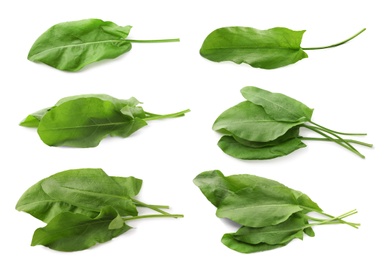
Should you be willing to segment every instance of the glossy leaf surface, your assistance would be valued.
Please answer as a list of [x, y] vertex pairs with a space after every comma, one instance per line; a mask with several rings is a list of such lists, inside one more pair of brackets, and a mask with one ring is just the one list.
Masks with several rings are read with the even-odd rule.
[[279, 122], [271, 118], [262, 107], [254, 104], [248, 101], [244, 101], [224, 111], [216, 120], [213, 125], [213, 130], [218, 131], [224, 129], [234, 135], [246, 140], [256, 142], [266, 142], [274, 140], [283, 135], [295, 126], [299, 125], [303, 122]]
[[285, 141], [273, 146], [267, 146], [260, 148], [255, 148], [248, 146], [246, 146], [236, 141], [234, 137], [230, 136], [222, 136], [219, 141], [218, 145], [224, 153], [236, 158], [246, 160], [254, 160], [258, 159], [260, 160], [271, 159], [287, 155], [297, 150], [307, 146], [298, 138], [293, 138], [289, 140]]
[[126, 188], [124, 188], [113, 179], [108, 176], [102, 169], [85, 169], [78, 169], [61, 172], [51, 176], [43, 181], [41, 185], [44, 191], [51, 197], [55, 199], [60, 200], [75, 206], [91, 211], [99, 212], [104, 206], [111, 206], [118, 211], [119, 214], [124, 216], [129, 215], [136, 216], [138, 213], [134, 204], [129, 196]]
[[200, 54], [205, 58], [215, 62], [230, 61], [237, 63], [237, 64], [244, 63], [248, 64], [255, 68], [272, 69], [282, 67], [296, 62], [308, 56], [300, 47], [304, 31], [295, 31], [285, 28], [274, 28], [266, 30], [260, 30], [249, 27], [239, 27], [235, 26], [220, 28], [215, 30], [208, 35], [204, 41], [200, 50]]
[[310, 121], [312, 116], [313, 110], [302, 103], [292, 98], [280, 93], [273, 93], [263, 89], [255, 87], [245, 87], [240, 90], [242, 94], [245, 99], [257, 105], [262, 106], [267, 114], [272, 118], [278, 121], [293, 122], [306, 121]]
[[123, 114], [115, 108], [114, 104], [108, 101], [104, 101], [98, 98], [78, 98], [80, 99], [71, 100], [53, 108], [45, 114], [38, 127], [38, 133], [43, 142], [51, 146], [96, 147], [102, 139], [109, 135], [114, 136], [126, 137], [148, 124], [140, 118], [131, 118]]
[[130, 41], [125, 40], [130, 31], [131, 26], [119, 26], [112, 22], [107, 21], [103, 21], [99, 19], [87, 19], [83, 20], [60, 23], [53, 26], [41, 35], [35, 42], [31, 48], [28, 55], [28, 59], [35, 62], [41, 62], [58, 69], [66, 71], [78, 71], [88, 64], [105, 59], [112, 59], [117, 57], [130, 50], [132, 46]]
[[110, 240], [124, 233], [131, 228], [122, 221], [122, 225], [110, 226], [112, 221], [118, 222], [116, 218], [120, 218], [117, 212], [112, 207], [104, 207], [96, 218], [91, 218], [83, 215], [66, 212], [60, 214], [53, 219], [43, 228], [37, 229], [34, 234], [31, 245], [43, 245], [59, 251], [77, 251], [87, 249], [99, 243], [102, 243]]

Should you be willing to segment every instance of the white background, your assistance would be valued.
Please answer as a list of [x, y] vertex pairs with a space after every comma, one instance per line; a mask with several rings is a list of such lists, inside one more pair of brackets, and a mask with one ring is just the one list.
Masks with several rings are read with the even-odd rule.
[[[382, 236], [385, 232], [385, 181], [384, 95], [385, 81], [385, 15], [380, 1], [273, 1], [145, 1], [73, 1], [13, 0], [0, 3], [1, 47], [0, 73], [2, 125], [1, 130], [1, 177], [0, 198], [1, 214], [0, 259], [7, 259], [69, 259], [141, 258], [146, 259], [255, 259], [361, 259], [365, 258], [384, 259], [385, 254]], [[145, 219], [129, 223], [136, 228], [111, 241], [81, 252], [69, 253], [56, 252], [41, 246], [31, 247], [30, 243], [34, 229], [45, 225], [27, 214], [15, 210], [16, 202], [26, 189], [41, 179], [63, 170], [88, 167], [103, 168], [109, 175], [124, 176], [135, 176], [145, 181], [139, 198], [147, 203], [171, 205], [170, 212], [186, 214], [184, 219]], [[224, 233], [234, 231], [235, 227], [215, 216], [215, 209], [206, 199], [192, 181], [201, 171], [219, 169], [225, 174], [249, 173], [273, 179], [307, 194], [327, 212], [336, 216], [357, 207], [359, 213], [348, 220], [362, 224], [358, 230], [344, 225], [315, 227], [316, 237], [294, 241], [284, 248], [266, 252], [246, 255], [235, 252], [222, 245], [220, 239]], [[374, 148], [357, 147], [367, 158], [363, 159], [334, 144], [308, 141], [307, 147], [282, 158], [264, 161], [242, 161], [227, 156], [216, 145], [220, 136], [211, 130], [212, 123], [222, 111], [243, 100], [238, 90], [249, 85], [286, 94], [315, 109], [313, 121], [336, 130], [352, 132], [367, 132], [368, 136], [359, 139], [374, 144]], [[128, 138], [107, 138], [97, 148], [85, 149], [48, 147], [41, 142], [35, 130], [18, 126], [19, 122], [29, 113], [52, 105], [62, 97], [88, 93], [104, 93], [122, 99], [134, 96], [143, 102], [144, 110], [155, 113], [170, 113], [190, 108], [191, 112], [182, 118], [154, 121]], [[181, 38], [181, 43], [149, 44], [134, 44], [131, 51], [114, 60], [101, 62], [76, 73], [68, 73], [28, 61], [26, 57], [30, 47], [39, 35], [56, 23], [87, 18], [98, 18], [133, 27], [129, 38], [138, 39]], [[302, 43], [303, 47], [323, 46], [344, 40], [364, 28], [368, 28], [362, 35], [345, 45], [332, 49], [308, 52], [309, 58], [287, 67], [274, 70], [262, 70], [228, 62], [215, 64], [199, 56], [199, 50], [205, 37], [216, 28], [233, 25], [248, 26], [264, 29], [280, 26], [298, 30], [306, 29]]]

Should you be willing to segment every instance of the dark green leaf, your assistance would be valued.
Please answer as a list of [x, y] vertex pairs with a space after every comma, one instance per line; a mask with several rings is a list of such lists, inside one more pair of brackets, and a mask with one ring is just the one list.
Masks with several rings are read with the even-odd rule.
[[262, 106], [267, 114], [272, 118], [278, 121], [293, 122], [300, 122], [310, 121], [312, 116], [313, 110], [302, 103], [294, 99], [282, 94], [278, 93], [274, 93], [255, 87], [244, 87], [241, 91], [244, 98], [253, 103], [257, 105]]
[[244, 101], [224, 111], [216, 120], [213, 125], [213, 130], [218, 131], [224, 129], [236, 136], [249, 141], [260, 142], [266, 142], [274, 140], [283, 135], [295, 126], [302, 124], [302, 122], [279, 122], [273, 119], [264, 111], [263, 107], [254, 104], [248, 101]]
[[60, 213], [65, 212], [81, 213], [90, 217], [96, 217], [98, 214], [98, 212], [86, 210], [75, 206], [57, 199], [51, 197], [45, 193], [40, 184], [45, 180], [41, 180], [26, 191], [24, 193], [18, 201], [16, 207], [17, 210], [26, 212], [30, 214], [36, 218], [43, 221], [47, 223], [53, 218]]
[[117, 218], [120, 218], [117, 212], [112, 207], [104, 207], [96, 218], [92, 218], [79, 214], [65, 212], [58, 215], [53, 219], [43, 228], [37, 229], [34, 234], [31, 245], [43, 245], [59, 251], [77, 251], [89, 248], [99, 243], [103, 243], [112, 239], [124, 233], [131, 228], [125, 224], [124, 224], [119, 227], [119, 225], [111, 225], [112, 221], [117, 222]]
[[111, 102], [92, 97], [90, 98], [81, 98], [65, 102], [53, 108], [45, 114], [40, 123], [38, 129], [39, 135], [43, 142], [51, 146], [95, 147], [99, 144], [101, 140], [107, 136], [117, 136], [126, 137], [130, 135], [147, 124], [146, 122], [138, 118], [133, 119], [116, 110], [115, 106]]
[[194, 184], [199, 187], [201, 191], [212, 204], [216, 207], [218, 207], [226, 196], [234, 191], [235, 187], [233, 186], [232, 182], [227, 181], [227, 180], [221, 172], [222, 171], [215, 170], [213, 171], [209, 171], [203, 172], [195, 177]]
[[119, 215], [129, 215], [136, 216], [138, 213], [134, 204], [128, 195], [127, 189], [118, 184], [115, 180], [111, 178], [101, 169], [89, 169], [77, 169], [65, 171], [55, 174], [44, 180], [41, 185], [45, 193], [54, 198], [89, 211], [99, 212], [104, 206], [111, 206], [118, 211]]
[[260, 252], [274, 249], [282, 247], [286, 245], [287, 244], [283, 244], [271, 245], [265, 243], [261, 243], [254, 245], [246, 243], [236, 240], [233, 236], [233, 234], [225, 234], [222, 238], [221, 242], [229, 248], [241, 253], [249, 253]]
[[294, 138], [286, 141], [274, 146], [270, 146], [259, 148], [254, 148], [247, 146], [243, 145], [238, 142], [231, 136], [222, 136], [218, 143], [218, 145], [222, 150], [225, 153], [233, 157], [240, 159], [249, 160], [253, 160], [257, 159], [261, 160], [266, 159], [271, 159], [287, 155], [298, 149], [306, 147], [306, 145], [298, 138]]
[[254, 244], [264, 243], [272, 245], [281, 244], [287, 243], [296, 238], [303, 239], [303, 230], [309, 226], [307, 219], [301, 214], [296, 213], [291, 216], [285, 221], [276, 225], [259, 228], [245, 227], [241, 227], [233, 236], [235, 239], [245, 243]]
[[288, 219], [293, 213], [301, 211], [302, 209], [298, 204], [293, 194], [290, 189], [286, 187], [253, 186], [250, 188], [246, 188], [230, 194], [226, 196], [219, 206], [216, 212], [216, 215], [221, 218], [227, 218], [242, 225], [252, 227], [261, 227], [278, 224]]
[[304, 233], [311, 237], [314, 237], [315, 235], [314, 231], [313, 231], [312, 227], [307, 227], [309, 228], [304, 229]]
[[28, 55], [28, 59], [35, 62], [41, 62], [58, 69], [68, 71], [78, 71], [88, 64], [105, 59], [112, 59], [117, 57], [130, 50], [132, 46], [129, 40], [125, 40], [130, 31], [131, 26], [126, 26], [122, 27], [108, 21], [103, 21], [99, 19], [88, 19], [76, 21], [66, 22], [57, 24], [50, 28], [37, 39], [31, 48]]
[[245, 63], [257, 68], [272, 69], [292, 64], [308, 56], [300, 47], [304, 31], [295, 31], [285, 28], [274, 28], [266, 30], [258, 30], [254, 28], [246, 27], [226, 27], [217, 29], [209, 34], [204, 41], [199, 53], [204, 57], [214, 62], [228, 61], [232, 61], [238, 64]]

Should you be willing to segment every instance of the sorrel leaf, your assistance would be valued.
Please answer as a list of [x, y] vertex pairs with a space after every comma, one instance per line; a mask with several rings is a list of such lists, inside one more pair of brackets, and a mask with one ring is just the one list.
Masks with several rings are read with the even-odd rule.
[[231, 61], [238, 64], [245, 63], [256, 68], [273, 69], [289, 65], [298, 62], [299, 60], [309, 57], [304, 50], [314, 50], [332, 48], [346, 43], [366, 30], [364, 29], [348, 39], [336, 44], [320, 47], [302, 48], [301, 45], [302, 38], [305, 31], [296, 31], [281, 27], [272, 28], [267, 30], [260, 30], [249, 27], [233, 26], [220, 28], [215, 30], [208, 35], [204, 41], [200, 50], [200, 55], [209, 60], [217, 62], [226, 61]]
[[212, 128], [216, 131], [220, 131], [224, 129], [232, 134], [248, 141], [261, 142], [266, 142], [274, 140], [283, 135], [295, 126], [299, 125], [303, 122], [279, 122], [273, 119], [265, 112], [263, 107], [254, 104], [248, 101], [244, 101], [224, 111], [215, 121]]
[[218, 145], [223, 152], [235, 158], [246, 160], [262, 160], [271, 159], [287, 155], [297, 150], [307, 146], [298, 138], [293, 138], [275, 145], [267, 145], [260, 148], [256, 147], [252, 147], [244, 145], [237, 141], [231, 136], [222, 136], [219, 141]]
[[113, 179], [108, 176], [102, 169], [89, 169], [79, 169], [64, 171], [51, 176], [43, 181], [41, 185], [45, 193], [54, 199], [61, 200], [72, 205], [91, 211], [99, 212], [104, 206], [111, 206], [118, 211], [119, 214], [124, 216], [129, 215], [134, 216], [138, 215], [135, 205], [129, 196], [126, 188], [124, 188]]
[[257, 68], [272, 69], [292, 64], [308, 56], [300, 47], [301, 42], [304, 31], [295, 31], [285, 28], [278, 27], [266, 30], [260, 30], [249, 27], [240, 27], [235, 26], [216, 29], [208, 35], [204, 41], [200, 50], [200, 55], [212, 61], [218, 62], [223, 61], [232, 61], [238, 64], [245, 63]]
[[266, 90], [259, 88], [249, 86], [251, 87], [245, 87], [240, 90], [242, 94], [245, 99], [257, 105], [262, 106], [267, 114], [272, 118], [278, 121], [293, 122], [306, 121], [310, 121], [312, 116], [313, 110], [302, 103], [294, 99], [282, 94], [278, 93], [272, 93]]
[[75, 72], [92, 63], [106, 59], [113, 59], [131, 50], [132, 46], [132, 42], [172, 42], [179, 41], [179, 39], [147, 40], [136, 40], [126, 39], [132, 27], [130, 26], [119, 26], [112, 22], [108, 21], [103, 21], [99, 19], [84, 19], [84, 20], [64, 22], [54, 25], [41, 35], [35, 42], [31, 48], [28, 55], [28, 59], [35, 62], [41, 62], [60, 70]]
[[51, 220], [45, 227], [37, 229], [34, 234], [31, 245], [34, 246], [39, 245], [43, 245], [59, 251], [77, 251], [89, 248], [97, 244], [106, 242], [124, 233], [130, 229], [129, 225], [123, 224], [120, 228], [115, 227], [112, 229], [110, 225], [119, 215], [112, 207], [104, 207], [96, 218], [91, 218], [80, 214], [76, 214], [68, 212], [61, 213]]

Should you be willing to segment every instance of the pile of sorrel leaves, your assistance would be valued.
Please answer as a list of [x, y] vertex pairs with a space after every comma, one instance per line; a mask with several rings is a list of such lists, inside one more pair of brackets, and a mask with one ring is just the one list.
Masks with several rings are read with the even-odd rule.
[[108, 136], [116, 136], [126, 138], [141, 128], [147, 125], [147, 121], [184, 116], [190, 109], [171, 114], [161, 115], [144, 111], [137, 99], [133, 97], [129, 99], [118, 99], [108, 95], [102, 94], [88, 94], [61, 98], [53, 107], [43, 109], [29, 115], [20, 123], [21, 126], [38, 128], [36, 129], [42, 141], [49, 146], [64, 146], [84, 148], [98, 146], [102, 139]]
[[[142, 186], [142, 180], [134, 177], [115, 177], [109, 176], [101, 169], [95, 168], [85, 168], [69, 170], [57, 173], [40, 181], [29, 188], [21, 197], [16, 205], [16, 209], [30, 214], [34, 217], [48, 224], [44, 227], [37, 229], [34, 233], [31, 245], [42, 245], [58, 251], [75, 251], [87, 249], [99, 243], [107, 242], [131, 229], [125, 222], [136, 219], [165, 217], [180, 218], [184, 216], [180, 214], [171, 214], [164, 211], [168, 206], [147, 204], [135, 199]], [[161, 214], [139, 215], [138, 207], [148, 208]]]
[[[343, 219], [358, 212], [353, 210], [336, 217], [326, 213], [313, 201], [305, 194], [299, 191], [291, 189], [278, 182], [269, 179], [247, 174], [233, 175], [225, 177], [219, 170], [202, 172], [194, 179], [194, 183], [198, 186], [206, 198], [217, 208], [216, 215], [220, 218], [226, 218], [241, 225], [241, 227], [234, 233], [223, 234], [222, 243], [233, 250], [243, 253], [249, 253], [269, 250], [285, 246], [295, 238], [303, 239], [304, 233], [311, 237], [315, 235], [313, 229], [314, 226], [331, 224], [346, 224], [356, 228], [360, 225], [344, 221]], [[315, 214], [319, 215], [323, 218], [314, 217]]]
[[[212, 129], [223, 134], [217, 145], [227, 154], [233, 157], [246, 160], [263, 159], [270, 159], [286, 155], [306, 146], [303, 142], [305, 140], [328, 141], [338, 144], [362, 158], [366, 158], [351, 144], [353, 143], [364, 146], [371, 147], [373, 145], [356, 140], [342, 138], [341, 135], [367, 135], [364, 133], [344, 133], [329, 129], [316, 123], [311, 120], [313, 110], [302, 103], [288, 96], [278, 93], [274, 93], [255, 87], [248, 86], [241, 89], [241, 93], [246, 100], [224, 111], [215, 121]], [[301, 136], [299, 131], [302, 126], [322, 136], [321, 138], [315, 137], [305, 137]]]

